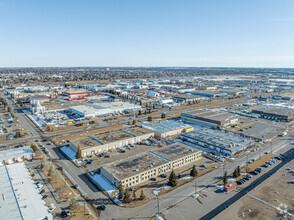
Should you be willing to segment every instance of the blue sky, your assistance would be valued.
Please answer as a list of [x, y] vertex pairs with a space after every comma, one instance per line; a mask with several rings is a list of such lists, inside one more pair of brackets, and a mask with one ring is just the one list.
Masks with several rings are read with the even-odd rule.
[[177, 0], [79, 0], [34, 0], [0, 0], [0, 67], [60, 66], [149, 66], [240, 67], [294, 67], [294, 0]]

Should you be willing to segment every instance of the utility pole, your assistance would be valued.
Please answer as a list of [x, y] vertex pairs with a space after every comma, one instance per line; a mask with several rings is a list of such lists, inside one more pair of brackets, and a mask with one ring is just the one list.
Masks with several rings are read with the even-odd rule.
[[160, 210], [159, 199], [158, 195], [156, 196], [157, 202], [157, 207], [158, 211], [157, 209], [157, 214], [159, 217]]
[[226, 162], [224, 162], [223, 167], [223, 175], [225, 175], [225, 166]]
[[198, 182], [196, 178], [195, 181], [195, 187], [194, 185], [195, 189], [195, 196], [196, 196], [198, 188]]

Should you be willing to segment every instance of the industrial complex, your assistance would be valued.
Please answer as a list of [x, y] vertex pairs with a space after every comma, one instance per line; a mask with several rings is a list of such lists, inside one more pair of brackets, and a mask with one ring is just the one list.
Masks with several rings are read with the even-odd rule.
[[254, 141], [250, 139], [241, 136], [237, 134], [232, 133], [221, 130], [212, 129], [206, 128], [201, 128], [203, 129], [198, 129], [195, 131], [190, 132], [181, 134], [181, 138], [184, 142], [186, 141], [193, 144], [200, 146], [206, 149], [206, 151], [214, 153], [219, 153], [227, 155], [232, 155], [238, 152], [246, 149], [254, 144]]
[[234, 125], [238, 123], [238, 118], [234, 115], [226, 112], [220, 111], [215, 111], [203, 109], [204, 110], [199, 109], [201, 110], [196, 110], [185, 113], [181, 113], [181, 119], [185, 121], [197, 123], [208, 126], [216, 128], [221, 128], [226, 127], [230, 125]]
[[290, 108], [284, 107], [278, 107], [273, 105], [269, 105], [267, 106], [263, 106], [252, 110], [252, 113], [254, 113], [258, 114], [263, 118], [271, 120], [279, 121], [283, 121], [288, 122], [294, 119], [294, 110]]
[[106, 178], [113, 184], [118, 187], [121, 182], [124, 187], [129, 187], [137, 185], [141, 183], [145, 182], [151, 178], [157, 177], [161, 174], [167, 173], [174, 169], [178, 168], [193, 162], [201, 158], [202, 151], [196, 149], [180, 143], [176, 143], [165, 147], [162, 147], [156, 150], [145, 152], [141, 154], [132, 156], [132, 157], [122, 160], [112, 162], [101, 167], [101, 174]]
[[179, 134], [183, 132], [187, 132], [195, 130], [193, 129], [195, 128], [191, 126], [174, 120], [165, 120], [167, 121], [162, 121], [154, 123], [143, 123], [142, 126], [143, 127], [148, 129], [154, 131], [154, 135], [157, 137], [162, 137], [162, 138]]
[[122, 113], [125, 111], [130, 111], [137, 110], [141, 109], [141, 106], [136, 105], [125, 102], [104, 102], [106, 103], [93, 104], [89, 105], [85, 105], [70, 107], [69, 109], [72, 114], [76, 114], [80, 116], [81, 117], [93, 117], [101, 115], [111, 114]]
[[49, 220], [53, 220], [52, 214], [48, 212], [48, 209], [45, 205], [43, 200], [41, 199], [42, 197], [37, 190], [27, 169], [24, 163], [17, 163], [15, 164], [7, 165], [0, 167], [0, 190], [1, 194], [0, 203], [0, 213], [1, 219], [13, 219], [36, 220], [45, 219]]
[[122, 129], [105, 132], [83, 138], [80, 138], [70, 141], [69, 146], [71, 148], [76, 152], [79, 150], [81, 151], [81, 155], [85, 156], [89, 155], [108, 151], [113, 149], [122, 147], [129, 144], [133, 144], [147, 139], [154, 136], [154, 132], [144, 128], [136, 127], [127, 127]]

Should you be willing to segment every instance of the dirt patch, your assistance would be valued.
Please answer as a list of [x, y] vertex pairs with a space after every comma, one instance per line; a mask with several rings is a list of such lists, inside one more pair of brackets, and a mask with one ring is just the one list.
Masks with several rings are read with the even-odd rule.
[[89, 215], [89, 214], [88, 210], [83, 207], [85, 206], [78, 206], [74, 211], [70, 211], [72, 215], [69, 218], [69, 219], [74, 220], [92, 220], [94, 219], [93, 216]]
[[55, 169], [49, 164], [44, 164], [42, 168], [42, 170], [51, 184], [58, 193], [62, 199], [70, 199], [74, 197], [76, 197], [58, 174], [56, 169]]
[[[282, 212], [271, 206], [265, 203], [268, 203], [280, 209], [288, 212], [294, 214], [293, 192], [293, 185], [289, 182], [294, 178], [291, 172], [294, 168], [294, 162], [293, 160], [278, 171], [271, 176], [262, 183], [252, 190], [246, 195], [232, 205], [227, 209], [214, 218], [217, 219], [240, 219], [238, 218], [247, 219], [260, 219], [264, 220], [271, 219], [294, 219], [289, 216], [287, 216]], [[257, 198], [250, 197], [250, 195], [251, 195]], [[259, 199], [265, 202], [258, 201], [258, 199]]]
[[256, 160], [250, 164], [249, 164], [241, 169], [241, 172], [250, 172], [250, 171], [262, 166], [262, 165], [276, 156], [277, 155], [271, 154], [267, 154], [260, 158], [261, 159]]

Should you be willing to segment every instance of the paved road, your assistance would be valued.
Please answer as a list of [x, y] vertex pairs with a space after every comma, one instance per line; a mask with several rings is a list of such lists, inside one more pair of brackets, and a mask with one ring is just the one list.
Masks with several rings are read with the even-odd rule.
[[[99, 204], [103, 203], [107, 206], [107, 210], [102, 213], [101, 219], [139, 219], [148, 218], [156, 214], [155, 207], [157, 203], [153, 200], [143, 205], [136, 208], [125, 208], [116, 206], [100, 191], [95, 188], [87, 179], [84, 175], [87, 171], [82, 168], [78, 168], [70, 161], [63, 157], [63, 156], [56, 147], [52, 143], [51, 147], [48, 147], [50, 157], [58, 164], [63, 167], [65, 173], [74, 184], [78, 184], [82, 193]], [[160, 207], [163, 212], [180, 203], [190, 197], [194, 192], [194, 182], [190, 182], [170, 192], [160, 196]], [[201, 177], [197, 178], [200, 184], [197, 190], [207, 190], [209, 185], [214, 182], [216, 177], [222, 176], [223, 172], [222, 168], [219, 168]], [[48, 138], [49, 134], [45, 136], [23, 113], [17, 113], [17, 116], [32, 135], [31, 139], [35, 138], [39, 139], [44, 137]], [[229, 174], [238, 165], [243, 165], [246, 161], [246, 155], [237, 159], [231, 163], [226, 165]], [[279, 139], [274, 141], [272, 147], [274, 151], [290, 143], [285, 139]], [[260, 157], [259, 154], [263, 154], [266, 151], [270, 152], [271, 148], [270, 145], [267, 145], [259, 152], [250, 153], [249, 159]], [[8, 103], [13, 106], [14, 111], [19, 108], [8, 99]], [[69, 131], [63, 133], [65, 134], [75, 132], [76, 131]], [[215, 105], [215, 103], [206, 105]], [[53, 134], [57, 136], [61, 134]], [[233, 102], [234, 100], [230, 101], [228, 102]], [[181, 109], [176, 111], [182, 111]]]
[[[3, 92], [0, 92], [0, 95], [4, 98], [15, 113], [16, 115], [31, 135], [30, 137], [13, 140], [4, 143], [0, 143], [0, 147], [7, 146], [7, 144], [12, 145], [34, 140], [36, 139], [49, 138], [53, 138], [58, 136], [67, 135], [73, 133], [80, 132], [86, 130], [86, 128], [77, 129], [71, 130], [55, 133], [43, 133], [38, 126], [37, 126], [29, 119], [27, 115], [23, 113], [17, 105], [17, 104], [12, 101], [5, 96]], [[180, 112], [187, 112], [196, 107], [192, 107], [182, 110], [170, 110], [169, 109], [168, 114], [172, 114]], [[218, 103], [209, 103], [201, 106], [198, 108], [203, 108], [216, 105], [220, 105], [219, 101]], [[109, 123], [109, 125], [122, 124], [126, 124], [130, 120], [126, 120], [115, 123]], [[237, 100], [227, 100], [221, 103], [227, 103], [227, 104], [235, 102]], [[94, 129], [104, 127], [104, 125], [100, 125], [102, 126], [95, 126], [95, 128], [88, 129], [87, 131], [93, 130]], [[146, 115], [148, 116], [141, 117], [136, 120], [146, 119], [150, 115]], [[157, 114], [152, 115], [152, 117], [157, 117], [161, 115], [161, 113]], [[245, 100], [249, 99], [244, 97], [245, 98], [241, 98], [238, 100]]]

